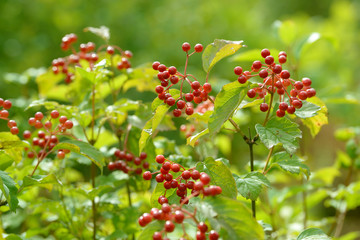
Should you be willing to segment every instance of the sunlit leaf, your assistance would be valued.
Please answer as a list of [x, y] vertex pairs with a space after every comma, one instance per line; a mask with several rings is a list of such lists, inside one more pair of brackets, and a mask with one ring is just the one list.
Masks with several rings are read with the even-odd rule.
[[5, 172], [4, 171], [0, 171], [0, 191], [1, 189], [3, 195], [7, 201], [9, 205], [11, 211], [16, 212], [16, 209], [18, 205], [19, 200], [18, 202], [17, 195], [18, 189], [17, 189], [15, 181]]
[[306, 100], [311, 103], [320, 107], [321, 108], [317, 113], [317, 115], [309, 118], [303, 119], [302, 120], [303, 124], [307, 127], [308, 127], [312, 136], [315, 137], [319, 132], [322, 126], [328, 124], [328, 119], [327, 114], [328, 116], [328, 110], [324, 103], [318, 98], [317, 97], [313, 97]]
[[246, 175], [247, 176], [241, 177], [239, 177], [235, 178], [237, 188], [240, 194], [247, 199], [256, 200], [260, 194], [263, 187], [270, 187], [270, 183], [268, 179], [267, 179], [265, 175], [259, 172], [251, 172]]
[[298, 236], [296, 240], [330, 240], [331, 238], [326, 235], [321, 229], [315, 228], [310, 228], [301, 232], [299, 236]]

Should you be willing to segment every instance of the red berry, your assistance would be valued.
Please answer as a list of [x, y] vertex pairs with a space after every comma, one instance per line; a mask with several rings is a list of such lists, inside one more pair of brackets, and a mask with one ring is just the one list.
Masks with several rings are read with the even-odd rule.
[[282, 51], [281, 51], [278, 56], [281, 57], [279, 56], [283, 56], [287, 57], [287, 56], [286, 52]]
[[55, 119], [59, 117], [59, 112], [57, 110], [53, 110], [50, 115], [52, 116], [50, 117]]
[[175, 103], [175, 99], [172, 97], [170, 97], [166, 99], [166, 103], [170, 106], [173, 106]]
[[167, 71], [166, 70], [166, 66], [164, 64], [160, 64], [158, 67], [158, 71], [161, 72]]
[[197, 43], [194, 47], [195, 52], [198, 52], [199, 53], [203, 51], [203, 45], [198, 43], [198, 45]]
[[290, 78], [290, 74], [289, 71], [285, 70], [282, 70], [280, 74], [280, 77], [284, 79], [286, 79]]
[[170, 77], [170, 73], [167, 71], [163, 71], [162, 74], [162, 78], [164, 79], [168, 79]]
[[171, 163], [169, 162], [165, 162], [162, 164], [162, 168], [166, 171], [169, 171], [171, 168]]
[[176, 67], [172, 66], [168, 68], [168, 70], [169, 74], [174, 75], [175, 75], [177, 71]]
[[170, 77], [170, 80], [172, 84], [177, 84], [179, 82], [179, 78], [176, 76], [174, 75]]
[[155, 91], [156, 93], [160, 94], [164, 91], [164, 87], [160, 86], [162, 85], [157, 85], [159, 86], [156, 86]]
[[70, 120], [66, 120], [68, 121], [65, 121], [64, 125], [67, 129], [71, 129], [73, 126], [73, 122]]
[[209, 234], [209, 240], [218, 240], [219, 236], [219, 235], [216, 231], [212, 230], [211, 230]]
[[288, 108], [288, 104], [285, 102], [281, 102], [279, 105], [279, 109], [283, 111], [286, 111]]
[[160, 164], [164, 163], [165, 159], [166, 158], [162, 155], [157, 155], [155, 161], [156, 159], [156, 162]]
[[163, 240], [162, 236], [160, 232], [155, 232], [153, 235], [153, 240]]
[[59, 118], [59, 122], [63, 124], [67, 121], [67, 117], [66, 116], [62, 116]]
[[186, 187], [189, 189], [193, 189], [194, 187], [195, 182], [193, 181], [189, 181], [186, 183]]
[[287, 59], [287, 57], [283, 55], [280, 55], [278, 58], [280, 64], [282, 64], [286, 63]]
[[301, 90], [303, 87], [303, 83], [300, 81], [296, 81], [294, 84], [296, 89], [299, 90]]
[[237, 80], [238, 80], [239, 83], [243, 84], [247, 82], [247, 77], [243, 75], [240, 75]]
[[242, 67], [238, 66], [237, 65], [234, 69], [234, 73], [237, 75], [241, 75], [243, 71]]
[[19, 133], [19, 129], [15, 126], [10, 128], [10, 132], [14, 135], [17, 135]]
[[212, 91], [212, 87], [210, 83], [205, 83], [203, 86], [203, 88], [206, 93], [210, 93]]
[[29, 139], [31, 136], [31, 132], [29, 130], [25, 130], [23, 133], [24, 140], [25, 139]]
[[165, 222], [164, 228], [166, 232], [173, 232], [175, 228], [175, 224], [172, 222], [168, 220], [168, 221]]
[[185, 101], [181, 100], [180, 99], [177, 103], [177, 106], [179, 109], [183, 109], [185, 107], [186, 103]]
[[303, 85], [305, 86], [309, 86], [313, 83], [312, 82], [309, 78], [303, 78], [302, 81]]
[[201, 181], [200, 182], [196, 182], [194, 185], [194, 189], [195, 191], [199, 191], [203, 189], [204, 185]]
[[298, 98], [301, 100], [306, 100], [308, 96], [306, 95], [308, 95], [307, 92], [308, 91], [300, 91], [298, 94]]
[[295, 107], [294, 106], [290, 106], [287, 108], [287, 112], [290, 114], [293, 114], [295, 111]]
[[261, 111], [264, 112], [268, 111], [269, 108], [267, 103], [261, 103], [260, 108]]
[[270, 55], [269, 55], [265, 57], [265, 63], [269, 65], [272, 65], [270, 64], [274, 63], [274, 57]]
[[191, 175], [192, 179], [196, 180], [200, 178], [200, 172], [196, 170], [193, 170], [191, 173]]
[[9, 116], [9, 112], [8, 111], [3, 109], [3, 110], [0, 111], [0, 116], [4, 118], [7, 118]]
[[34, 127], [38, 129], [39, 129], [43, 127], [43, 124], [40, 122], [42, 121], [36, 120], [35, 121]]
[[176, 223], [182, 223], [185, 217], [183, 212], [178, 210], [176, 210], [175, 213], [174, 219]]
[[196, 234], [196, 240], [206, 240], [206, 236], [205, 233], [201, 232], [198, 231]]
[[160, 62], [156, 61], [154, 63], [153, 61], [152, 67], [154, 70], [158, 70], [158, 68], [160, 64]]
[[191, 85], [192, 89], [196, 90], [200, 88], [201, 85], [200, 84], [198, 81], [195, 81], [191, 83]]
[[268, 73], [266, 69], [262, 69], [259, 73], [259, 76], [262, 78], [266, 78], [268, 75]]
[[293, 100], [292, 103], [293, 106], [298, 109], [302, 107], [302, 102], [299, 100]]
[[306, 90], [308, 98], [310, 98], [316, 95], [316, 90], [312, 88]]
[[194, 97], [192, 93], [188, 93], [186, 94], [185, 95], [185, 100], [188, 102], [194, 101], [193, 100]]
[[187, 170], [185, 170], [182, 174], [182, 178], [185, 179], [185, 180], [190, 178], [191, 176], [191, 172]]
[[34, 114], [36, 115], [34, 116], [36, 120], [42, 120], [44, 116], [42, 112], [38, 112]]
[[276, 114], [278, 117], [282, 117], [285, 116], [285, 111], [284, 111], [280, 109], [279, 108], [276, 112]]
[[188, 115], [192, 115], [194, 111], [192, 107], [187, 107], [185, 111], [186, 114]]
[[268, 49], [264, 49], [261, 51], [261, 55], [264, 59], [265, 58], [269, 55], [270, 55], [270, 51]]
[[183, 51], [188, 52], [191, 48], [190, 44], [187, 42], [186, 42], [182, 44], [182, 47]]
[[200, 181], [205, 185], [209, 184], [210, 180], [210, 176], [208, 174], [204, 173], [202, 173], [200, 177]]
[[18, 126], [17, 125], [17, 122], [16, 124], [15, 120], [9, 120], [7, 124], [9, 128], [14, 127]]
[[203, 233], [207, 232], [208, 228], [208, 227], [204, 222], [200, 222], [197, 226], [198, 230]]
[[258, 61], [254, 61], [252, 65], [253, 68], [256, 69], [256, 70], [261, 68], [262, 67], [262, 63], [261, 62], [257, 60]]
[[273, 67], [273, 71], [276, 75], [277, 74], [281, 73], [282, 69], [281, 65], [276, 65]]
[[150, 171], [147, 171], [143, 173], [143, 178], [146, 180], [150, 180], [152, 177], [152, 175]]
[[175, 163], [171, 165], [171, 170], [174, 172], [179, 172], [180, 170], [180, 165]]
[[57, 154], [57, 158], [62, 159], [65, 157], [65, 152], [60, 150], [59, 150]]
[[250, 98], [254, 98], [256, 95], [256, 91], [253, 89], [249, 89], [247, 93], [247, 96]]
[[173, 112], [174, 117], [180, 117], [182, 112], [181, 111], [180, 109], [174, 109]]
[[156, 181], [159, 182], [159, 183], [164, 181], [164, 176], [162, 174], [158, 174], [155, 178]]

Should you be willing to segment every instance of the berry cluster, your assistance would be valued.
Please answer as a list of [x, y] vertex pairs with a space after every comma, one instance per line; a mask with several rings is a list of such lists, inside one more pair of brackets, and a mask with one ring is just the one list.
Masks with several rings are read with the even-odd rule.
[[[285, 116], [285, 113], [293, 114], [296, 110], [302, 108], [302, 101], [312, 97], [316, 95], [316, 91], [311, 86], [312, 81], [308, 78], [303, 78], [301, 82], [290, 78], [290, 74], [288, 70], [283, 70], [282, 66], [287, 60], [287, 54], [283, 51], [279, 53], [278, 58], [279, 64], [276, 64], [268, 49], [263, 49], [260, 54], [264, 59], [265, 64], [258, 60], [253, 62], [251, 69], [251, 71], [244, 71], [240, 66], [234, 67], [234, 72], [238, 77], [238, 82], [242, 84], [246, 83], [248, 79], [257, 76], [264, 79], [262, 83], [258, 83], [258, 86], [248, 90], [247, 95], [250, 98], [256, 98], [264, 99], [264, 102], [260, 105], [260, 109], [263, 113], [269, 110], [269, 106], [265, 101], [265, 97], [268, 93], [273, 94], [277, 93], [279, 96], [279, 107], [276, 112], [277, 117], [281, 117]], [[285, 101], [285, 96], [288, 96], [288, 102]], [[288, 89], [289, 85], [291, 87], [290, 92]]]
[[[214, 196], [220, 194], [222, 191], [221, 187], [212, 185], [211, 186], [207, 186], [210, 182], [210, 176], [202, 171], [201, 173], [193, 168], [187, 170], [182, 166], [167, 159], [162, 155], [157, 155], [155, 161], [162, 165], [161, 170], [153, 173], [149, 171], [143, 172], [143, 178], [146, 180], [150, 180], [153, 174], [157, 174], [155, 180], [159, 183], [163, 183], [165, 189], [166, 189], [164, 194], [157, 199], [160, 204], [168, 203], [168, 199], [166, 197], [166, 190], [173, 188], [177, 189], [176, 193], [180, 198], [180, 204], [187, 204], [190, 198], [198, 196], [202, 193], [205, 196]], [[176, 174], [181, 173], [178, 177], [174, 178], [172, 172]], [[187, 197], [187, 190], [191, 190], [191, 195]], [[195, 181], [189, 180], [191, 179]]]
[[118, 149], [114, 152], [114, 156], [116, 157], [116, 161], [108, 163], [108, 168], [110, 171], [119, 170], [129, 174], [133, 172], [138, 175], [142, 173], [143, 169], [147, 169], [149, 168], [149, 164], [145, 159], [147, 158], [147, 154], [144, 152], [141, 153], [139, 157], [134, 157], [134, 155], [130, 152], [122, 151]]
[[[170, 106], [176, 105], [176, 107], [173, 111], [173, 115], [176, 117], [181, 117], [183, 109], [187, 115], [192, 115], [194, 112], [192, 102], [199, 104], [204, 101], [208, 100], [208, 95], [212, 90], [211, 84], [207, 82], [201, 85], [193, 75], [186, 73], [187, 66], [188, 62], [188, 58], [195, 53], [199, 53], [203, 51], [203, 46], [200, 44], [196, 44], [193, 52], [189, 54], [191, 47], [189, 43], [185, 42], [182, 46], [182, 50], [186, 52], [186, 57], [185, 69], [183, 74], [177, 71], [177, 68], [173, 66], [168, 67], [165, 65], [157, 61], [152, 64], [153, 69], [158, 71], [157, 77], [160, 81], [160, 85], [156, 86], [155, 90], [158, 95], [158, 98], [164, 101], [164, 103]], [[169, 89], [173, 86], [179, 83], [180, 81], [180, 97], [176, 99], [170, 94]], [[183, 94], [183, 85], [186, 81], [191, 87], [190, 93]], [[192, 81], [188, 78], [190, 77], [194, 80]]]
[[13, 135], [17, 135], [19, 132], [19, 128], [18, 130], [17, 124], [15, 120], [8, 120], [9, 114], [8, 110], [12, 107], [12, 102], [9, 100], [5, 100], [1, 98], [0, 99], [0, 119], [6, 120], [7, 122], [7, 126], [9, 127], [10, 131]]
[[73, 81], [75, 77], [74, 70], [74, 66], [81, 66], [80, 60], [86, 60], [89, 64], [91, 70], [94, 64], [98, 61], [99, 57], [98, 53], [104, 48], [106, 48], [106, 53], [112, 56], [115, 52], [116, 49], [120, 52], [121, 58], [120, 62], [117, 63], [118, 70], [127, 69], [131, 67], [130, 61], [128, 59], [132, 57], [132, 53], [128, 50], [124, 51], [120, 48], [116, 46], [109, 46], [111, 45], [104, 46], [100, 46], [96, 51], [94, 42], [82, 43], [81, 42], [78, 53], [73, 46], [73, 43], [77, 41], [77, 36], [72, 33], [65, 35], [62, 39], [61, 48], [65, 51], [71, 49], [73, 53], [66, 57], [54, 59], [52, 62], [52, 70], [55, 75], [61, 73], [66, 74], [65, 83], [69, 84]]
[[[183, 222], [186, 218], [191, 219], [197, 224], [197, 228], [196, 237], [197, 240], [203, 240], [207, 239], [207, 233], [209, 229], [207, 225], [203, 222], [198, 222], [195, 217], [196, 211], [195, 209], [193, 213], [184, 209], [180, 206], [175, 205], [171, 205], [164, 203], [161, 207], [161, 209], [155, 208], [151, 209], [150, 213], [144, 213], [138, 220], [139, 225], [143, 227], [150, 223], [153, 220], [161, 220], [165, 221], [164, 227], [161, 231], [153, 233], [153, 240], [167, 240], [166, 234], [174, 231], [175, 227], [175, 224], [181, 224], [183, 228], [184, 234], [179, 240], [185, 240], [187, 235], [185, 231], [185, 226], [184, 228]], [[215, 230], [211, 230], [208, 234], [209, 240], [216, 240], [219, 238], [219, 234]], [[164, 233], [165, 237], [162, 237]]]
[[[36, 130], [32, 133], [31, 131], [27, 130], [24, 131], [23, 134], [24, 139], [29, 140], [31, 139], [32, 145], [31, 151], [28, 151], [27, 156], [29, 158], [34, 158], [36, 155], [39, 160], [44, 159], [50, 152], [59, 142], [57, 135], [70, 135], [66, 133], [67, 130], [72, 129], [74, 123], [65, 116], [61, 116], [57, 110], [53, 110], [50, 115], [50, 119], [45, 119], [43, 112], [36, 112], [34, 117], [30, 117], [28, 121], [29, 125], [35, 127]], [[59, 149], [56, 156], [60, 159], [63, 159], [67, 153], [71, 152], [66, 149], [61, 150]], [[53, 121], [58, 118], [58, 124], [53, 128]]]

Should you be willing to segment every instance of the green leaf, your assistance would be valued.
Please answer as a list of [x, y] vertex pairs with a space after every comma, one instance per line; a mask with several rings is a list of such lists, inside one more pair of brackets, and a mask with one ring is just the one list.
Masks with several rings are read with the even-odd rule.
[[240, 194], [247, 199], [250, 199], [256, 201], [256, 200], [260, 194], [263, 187], [263, 186], [270, 187], [270, 183], [268, 179], [262, 173], [258, 172], [249, 172], [244, 178], [238, 177], [236, 181], [237, 188]]
[[153, 221], [144, 228], [143, 229], [140, 234], [137, 238], [137, 240], [147, 240], [152, 239], [152, 237], [155, 231], [156, 232], [162, 230], [164, 224], [159, 221]]
[[196, 166], [197, 171], [202, 171], [206, 173], [210, 176], [211, 180], [210, 184], [220, 186], [222, 189], [222, 194], [220, 195], [232, 198], [236, 198], [237, 194], [237, 190], [235, 180], [229, 168], [225, 165], [221, 159], [214, 160], [213, 158], [209, 157], [202, 162], [199, 162]]
[[16, 209], [18, 205], [19, 200], [18, 202], [17, 195], [18, 189], [17, 189], [15, 181], [5, 172], [4, 171], [0, 171], [0, 189], [5, 197], [9, 205], [9, 207], [11, 211], [16, 212]]
[[139, 152], [142, 152], [146, 145], [149, 139], [152, 134], [153, 131], [151, 127], [152, 125], [152, 119], [150, 119], [145, 125], [141, 133], [139, 141]]
[[196, 134], [187, 138], [187, 145], [189, 145], [193, 147], [195, 146], [196, 142], [199, 138], [208, 134], [209, 133], [209, 129], [207, 128], [205, 129], [199, 133]]
[[40, 186], [48, 189], [51, 190], [54, 184], [58, 184], [61, 185], [61, 183], [56, 177], [54, 174], [50, 174], [46, 176], [40, 175], [35, 175], [31, 177], [30, 176], [26, 176], [24, 177], [23, 182], [21, 186], [23, 188], [35, 186]]
[[97, 187], [92, 189], [92, 190], [88, 192], [88, 198], [92, 200], [96, 198], [94, 197], [100, 197], [106, 193], [111, 191], [114, 190], [114, 187], [107, 185], [102, 185]]
[[51, 93], [53, 90], [59, 82], [63, 81], [64, 77], [62, 74], [54, 74], [50, 68], [48, 71], [40, 75], [36, 78], [36, 81], [39, 91], [40, 98], [47, 97], [50, 91]]
[[202, 55], [203, 67], [205, 71], [205, 72], [209, 72], [216, 63], [222, 59], [233, 54], [240, 49], [240, 48], [244, 46], [242, 45], [243, 41], [232, 41], [220, 39], [216, 39], [213, 43], [209, 44], [205, 49]]
[[36, 107], [44, 107], [49, 110], [50, 109], [54, 109], [58, 107], [59, 105], [59, 103], [54, 101], [47, 101], [44, 99], [39, 99], [41, 100], [36, 100], [32, 102], [31, 103], [24, 111], [26, 111], [31, 108]]
[[298, 147], [298, 143], [297, 138], [302, 138], [301, 131], [296, 123], [292, 122], [286, 118], [280, 118], [276, 117], [269, 120], [265, 127], [257, 123], [255, 127], [260, 139], [268, 149], [269, 149], [278, 144], [282, 144], [284, 149], [291, 154], [295, 152]]
[[110, 37], [110, 33], [109, 28], [108, 28], [105, 26], [101, 26], [98, 28], [92, 27], [88, 27], [83, 30], [86, 32], [88, 31], [102, 38], [107, 42], [109, 41]]
[[0, 160], [1, 158], [0, 165], [0, 170], [5, 170], [10, 166], [11, 166], [14, 161], [15, 161], [13, 157], [8, 154], [3, 150], [0, 150]]
[[76, 73], [77, 73], [84, 79], [90, 82], [90, 83], [94, 83], [96, 78], [96, 72], [90, 71], [92, 72], [87, 71], [81, 67], [76, 66], [75, 71], [76, 69]]
[[314, 97], [307, 99], [307, 101], [316, 105], [320, 107], [322, 109], [318, 111], [316, 116], [310, 117], [311, 118], [302, 119], [303, 124], [307, 127], [308, 127], [312, 136], [315, 137], [319, 132], [322, 126], [328, 124], [328, 119], [327, 114], [328, 116], [328, 110], [324, 103], [318, 98], [317, 97]]
[[[152, 194], [150, 199], [150, 203], [151, 207], [158, 207], [162, 206], [158, 203], [158, 198], [163, 195], [166, 195], [169, 201], [169, 204], [178, 203], [180, 198], [177, 196], [175, 190], [177, 190], [173, 188], [166, 190], [164, 187], [163, 182], [159, 183], [158, 182]], [[177, 201], [173, 201], [175, 196], [175, 199], [176, 197]]]
[[293, 174], [300, 174], [302, 171], [309, 179], [310, 174], [310, 170], [308, 166], [303, 163], [303, 162], [298, 156], [294, 155], [290, 156], [288, 153], [284, 152], [280, 152], [275, 154], [272, 156], [272, 162], [270, 166], [273, 165], [277, 165], [283, 170]]
[[240, 84], [236, 81], [231, 83], [224, 85], [222, 89], [216, 97], [214, 107], [214, 111], [209, 120], [209, 129], [210, 133], [214, 133], [220, 130], [221, 126], [228, 120], [244, 98], [246, 94], [246, 90], [249, 83], [244, 84]]
[[[231, 57], [230, 60], [230, 61], [235, 62], [239, 62], [243, 61], [252, 62], [256, 60], [262, 59], [261, 52], [262, 49], [251, 49], [253, 50], [243, 51], [239, 54], [237, 54]], [[279, 53], [279, 51], [275, 49], [270, 49], [271, 54], [275, 57], [275, 53]]]
[[29, 147], [29, 145], [27, 142], [23, 141], [21, 141], [17, 135], [14, 135], [9, 132], [0, 132], [0, 149], [8, 149], [20, 147]]
[[279, 21], [275, 22], [278, 24], [278, 33], [280, 37], [280, 38], [285, 44], [290, 45], [294, 43], [297, 33], [295, 24], [292, 20], [288, 20], [288, 21], [281, 22]]
[[332, 239], [326, 235], [321, 229], [315, 228], [309, 228], [300, 233], [296, 240], [327, 240]]
[[264, 239], [264, 233], [262, 228], [260, 224], [252, 217], [251, 212], [244, 204], [234, 199], [218, 196], [220, 197], [205, 198], [204, 201], [210, 205], [212, 209], [207, 210], [212, 211], [218, 215], [213, 218], [210, 218], [211, 225], [219, 225], [226, 231], [221, 231], [221, 235], [222, 239], [233, 240], [242, 240], [255, 239], [260, 240]]
[[301, 108], [296, 110], [295, 113], [296, 116], [303, 119], [310, 118], [316, 116], [318, 111], [322, 108], [314, 104], [307, 101], [304, 101], [302, 106]]
[[84, 156], [88, 158], [89, 159], [102, 170], [104, 165], [105, 165], [104, 158], [103, 154], [98, 150], [88, 143], [82, 141], [74, 140], [65, 140], [67, 141], [63, 141], [55, 146], [53, 149], [53, 151], [60, 149], [66, 149], [70, 150], [70, 151]]

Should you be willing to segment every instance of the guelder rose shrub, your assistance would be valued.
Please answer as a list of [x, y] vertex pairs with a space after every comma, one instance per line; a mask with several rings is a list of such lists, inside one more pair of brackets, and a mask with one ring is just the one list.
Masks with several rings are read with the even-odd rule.
[[[212, 84], [218, 85], [210, 75], [211, 69], [222, 59], [235, 53], [244, 46], [242, 41], [216, 40], [205, 47], [201, 44], [192, 45], [186, 42], [178, 49], [185, 55], [185, 65], [175, 66], [157, 61], [137, 67], [131, 65], [132, 53], [110, 43], [110, 33], [106, 27], [85, 29], [101, 37], [104, 43], [100, 45], [90, 42], [79, 44], [76, 34], [67, 34], [62, 38], [61, 47], [67, 55], [53, 59], [51, 67], [36, 78], [38, 99], [33, 100], [25, 110], [26, 120], [11, 114], [12, 101], [0, 99], [0, 112], [1, 124], [6, 124], [9, 130], [0, 133], [1, 156], [6, 163], [2, 164], [0, 173], [2, 197], [1, 202], [4, 219], [9, 218], [16, 212], [41, 219], [41, 224], [32, 225], [25, 219], [20, 220], [18, 234], [2, 234], [9, 239], [23, 239], [35, 236], [75, 239], [211, 239], [269, 239], [273, 237], [287, 237], [262, 213], [268, 204], [261, 196], [267, 196], [271, 183], [268, 175], [292, 174], [305, 183], [311, 171], [297, 154], [302, 133], [297, 123], [302, 122], [314, 135], [318, 133], [326, 118], [326, 107], [317, 96], [311, 80], [307, 75], [295, 80], [286, 68], [288, 54], [282, 51], [277, 54], [266, 49], [260, 50], [258, 56], [263, 59], [254, 61], [249, 69], [239, 66], [234, 67], [234, 77], [217, 92], [213, 90]], [[231, 165], [236, 159], [216, 158], [218, 146], [213, 139], [221, 135], [232, 137], [240, 135], [248, 151], [249, 169], [237, 169]], [[202, 67], [206, 74], [205, 79], [199, 79], [188, 70], [192, 58], [202, 56]], [[260, 120], [253, 129], [242, 124], [238, 116], [243, 111]], [[308, 228], [303, 230], [298, 239], [314, 236], [328, 237], [318, 228]], [[175, 145], [173, 139], [164, 133], [169, 130], [178, 131], [183, 143]], [[256, 163], [254, 151], [262, 144], [267, 151]], [[147, 92], [156, 94], [152, 102], [145, 102], [140, 94]], [[30, 199], [29, 195], [37, 196], [37, 203]]]

